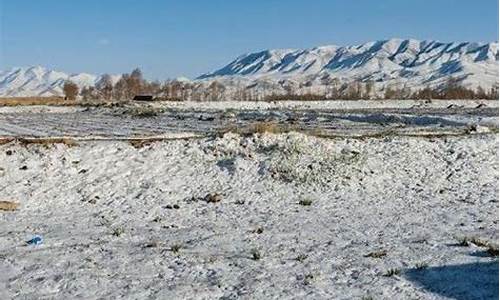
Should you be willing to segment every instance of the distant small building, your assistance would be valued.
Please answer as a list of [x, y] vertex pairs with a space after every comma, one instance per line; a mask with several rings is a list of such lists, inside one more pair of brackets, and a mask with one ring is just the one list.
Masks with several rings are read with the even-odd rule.
[[134, 96], [133, 100], [136, 101], [153, 101], [154, 99], [155, 98], [151, 95], [138, 95]]

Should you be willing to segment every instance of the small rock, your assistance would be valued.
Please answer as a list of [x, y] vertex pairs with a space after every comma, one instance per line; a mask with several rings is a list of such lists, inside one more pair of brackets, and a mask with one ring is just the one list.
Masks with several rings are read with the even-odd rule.
[[145, 243], [143, 246], [143, 248], [158, 248], [160, 245], [161, 244], [157, 241], [150, 241], [152, 242]]
[[34, 236], [33, 238], [25, 242], [29, 245], [39, 245], [43, 243], [43, 238], [40, 236]]

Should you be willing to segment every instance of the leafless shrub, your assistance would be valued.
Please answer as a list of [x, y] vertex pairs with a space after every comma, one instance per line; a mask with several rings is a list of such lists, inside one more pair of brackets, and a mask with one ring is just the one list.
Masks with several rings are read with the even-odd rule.
[[391, 277], [397, 275], [399, 275], [401, 272], [401, 270], [397, 268], [393, 268], [389, 269], [382, 275], [386, 277]]
[[179, 253], [182, 248], [183, 248], [182, 244], [178, 243], [176, 244], [175, 244], [170, 247], [170, 251], [174, 253], [175, 254]]
[[377, 258], [381, 258], [387, 256], [387, 251], [384, 250], [381, 250], [377, 251], [371, 252], [363, 256], [366, 257]]
[[299, 200], [299, 205], [304, 206], [311, 206], [313, 204], [313, 200], [310, 198], [304, 198]]
[[66, 99], [71, 100], [75, 100], [79, 93], [79, 87], [75, 83], [70, 81], [66, 81], [64, 84], [63, 89], [64, 94]]
[[251, 258], [254, 260], [259, 260], [263, 257], [262, 256], [259, 250], [255, 248], [251, 250], [250, 255], [251, 253]]
[[415, 269], [419, 270], [423, 270], [428, 268], [428, 264], [424, 262], [419, 262], [421, 263], [417, 263], [415, 266]]
[[117, 227], [113, 229], [112, 234], [114, 236], [118, 237], [125, 233], [125, 229], [122, 227]]

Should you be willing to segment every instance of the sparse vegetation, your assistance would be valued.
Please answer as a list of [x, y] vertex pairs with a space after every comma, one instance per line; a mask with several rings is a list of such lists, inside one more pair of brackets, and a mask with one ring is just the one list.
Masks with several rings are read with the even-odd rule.
[[104, 80], [99, 85], [82, 90], [83, 99], [108, 100], [112, 99], [117, 100], [132, 99], [135, 94], [148, 94], [153, 95], [155, 99], [163, 101], [218, 101], [230, 99], [236, 99], [244, 101], [285, 101], [289, 100], [306, 101], [335, 100], [339, 99], [348, 100], [371, 99], [412, 99], [419, 100], [442, 99], [498, 99], [498, 87], [492, 87], [488, 92], [481, 88], [471, 89], [461, 86], [458, 79], [450, 77], [448, 81], [439, 87], [427, 87], [417, 90], [412, 90], [406, 87], [387, 86], [381, 91], [375, 92], [374, 81], [363, 81], [339, 82], [336, 78], [324, 79], [318, 87], [319, 92], [311, 92], [307, 82], [298, 85], [287, 81], [281, 82], [279, 86], [273, 85], [263, 88], [253, 84], [246, 86], [239, 86], [234, 89], [229, 89], [223, 84], [216, 80], [207, 83], [170, 80], [163, 83], [157, 82], [150, 82], [144, 79], [140, 69], [136, 68], [131, 74], [123, 74], [120, 80], [113, 86], [110, 79]]
[[473, 237], [469, 239], [470, 243], [471, 243], [479, 247], [487, 247], [491, 244], [489, 242], [481, 239], [477, 237]]
[[458, 242], [456, 245], [466, 247], [471, 245], [469, 244], [472, 244], [478, 247], [485, 248], [486, 248], [486, 252], [490, 255], [496, 257], [498, 257], [499, 252], [498, 247], [499, 246], [486, 240], [482, 239], [478, 237], [461, 237], [457, 238]]
[[313, 204], [313, 200], [310, 198], [304, 198], [300, 200], [299, 201], [299, 205], [306, 206], [311, 206]]
[[289, 183], [292, 182], [304, 184], [313, 184], [327, 185], [331, 183], [331, 179], [325, 178], [324, 174], [334, 174], [337, 176], [346, 178], [347, 173], [351, 168], [359, 166], [364, 162], [365, 158], [363, 154], [358, 152], [332, 151], [326, 148], [321, 144], [313, 143], [309, 140], [304, 139], [303, 135], [290, 134], [286, 142], [273, 145], [268, 145], [260, 150], [268, 153], [270, 157], [264, 164], [270, 176], [274, 179]]
[[255, 122], [250, 124], [242, 126], [231, 126], [220, 129], [219, 132], [221, 134], [230, 133], [228, 132], [238, 134], [244, 136], [249, 136], [255, 134], [272, 133], [276, 134], [289, 132], [294, 131], [292, 127], [283, 125], [279, 125], [275, 123], [271, 122]]
[[204, 198], [204, 202], [205, 201], [208, 203], [217, 203], [222, 201], [222, 195], [218, 193], [209, 193], [211, 194], [207, 194]]
[[113, 229], [112, 234], [114, 236], [118, 237], [124, 234], [125, 233], [125, 229], [122, 227], [117, 227]]
[[181, 244], [177, 243], [178, 244], [175, 244], [170, 247], [170, 251], [174, 253], [175, 254], [179, 253], [182, 248], [183, 248]]
[[419, 270], [423, 270], [428, 268], [428, 264], [424, 262], [420, 262], [415, 265], [415, 269]]
[[65, 100], [64, 97], [0, 97], [0, 106], [13, 106], [34, 105], [75, 105], [74, 101]]
[[257, 234], [261, 234], [265, 231], [264, 230], [263, 228], [259, 226], [260, 227], [258, 227], [251, 232]]
[[383, 276], [388, 277], [393, 277], [391, 276], [399, 275], [401, 272], [401, 270], [397, 268], [392, 268], [388, 270], [383, 274]]
[[139, 107], [135, 107], [124, 110], [123, 114], [129, 115], [133, 117], [140, 118], [150, 118], [155, 117], [163, 113], [162, 109], [155, 108], [147, 106], [141, 106]]
[[23, 145], [35, 144], [39, 145], [48, 146], [55, 144], [63, 144], [69, 147], [77, 146], [79, 144], [78, 143], [75, 139], [71, 138], [20, 138], [16, 140], [16, 141]]
[[322, 137], [325, 133], [323, 129], [317, 128], [303, 128], [299, 126], [288, 123], [286, 124], [280, 124], [273, 122], [263, 121], [261, 122], [256, 122], [249, 124], [245, 125], [231, 126], [225, 127], [218, 130], [218, 134], [222, 135], [226, 133], [234, 133], [243, 136], [250, 136], [256, 134], [261, 134], [268, 133], [277, 134], [293, 132], [298, 132], [312, 136], [317, 136]]
[[135, 148], [138, 149], [148, 146], [149, 146], [153, 143], [164, 140], [161, 138], [132, 138], [127, 141]]
[[19, 205], [19, 203], [11, 201], [0, 201], [0, 211], [14, 211], [18, 209]]
[[312, 283], [314, 279], [314, 275], [311, 273], [309, 273], [304, 276], [304, 280], [303, 281], [304, 285], [308, 285], [312, 284]]
[[490, 244], [487, 247], [487, 253], [494, 257], [498, 257], [499, 255], [499, 247], [498, 245]]
[[163, 219], [161, 218], [163, 217], [157, 216], [153, 218], [152, 221], [153, 222], [158, 223], [162, 222]]
[[300, 254], [294, 259], [299, 262], [303, 262], [309, 257], [305, 254]]
[[466, 237], [461, 237], [456, 239], [458, 240], [457, 245], [458, 246], [466, 247], [469, 246], [469, 239]]
[[381, 258], [387, 256], [387, 251], [384, 250], [381, 250], [377, 251], [371, 252], [363, 256], [366, 257], [377, 258]]
[[257, 249], [255, 248], [251, 250], [250, 255], [251, 253], [251, 258], [254, 260], [260, 260], [262, 257], [261, 252]]

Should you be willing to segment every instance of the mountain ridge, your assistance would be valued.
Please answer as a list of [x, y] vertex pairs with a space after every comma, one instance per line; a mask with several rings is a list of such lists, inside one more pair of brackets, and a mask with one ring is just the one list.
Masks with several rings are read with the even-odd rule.
[[[395, 38], [348, 46], [327, 45], [304, 49], [271, 49], [248, 53], [239, 56], [228, 64], [216, 70], [201, 75], [191, 82], [206, 86], [215, 81], [224, 85], [230, 90], [247, 89], [258, 91], [266, 90], [278, 93], [286, 92], [291, 86], [304, 92], [304, 86], [311, 93], [324, 90], [327, 85], [355, 82], [373, 82], [375, 92], [379, 92], [388, 87], [396, 86], [414, 90], [429, 87], [440, 87], [452, 76], [462, 85], [471, 88], [481, 87], [487, 89], [498, 85], [499, 62], [499, 53], [498, 42], [453, 42], [447, 43], [434, 40], [423, 40]], [[81, 88], [95, 85], [101, 80], [102, 76], [85, 73], [69, 74], [44, 68], [39, 66], [25, 68], [19, 67], [0, 72], [0, 96], [62, 96], [62, 88], [66, 80], [71, 80]], [[117, 81], [121, 75], [114, 75], [112, 80]]]
[[324, 46], [305, 49], [290, 49], [266, 50], [240, 56], [227, 65], [215, 71], [201, 75], [196, 79], [201, 80], [231, 77], [268, 78], [275, 77], [280, 79], [327, 75], [341, 79], [348, 78], [359, 80], [383, 81], [389, 76], [400, 78], [411, 75], [424, 77], [420, 81], [416, 81], [414, 85], [420, 85], [441, 77], [454, 75], [458, 77], [465, 75], [482, 73], [475, 66], [486, 66], [488, 71], [497, 77], [498, 71], [498, 43], [458, 42], [445, 43], [433, 40], [397, 39], [375, 41], [353, 46]]

